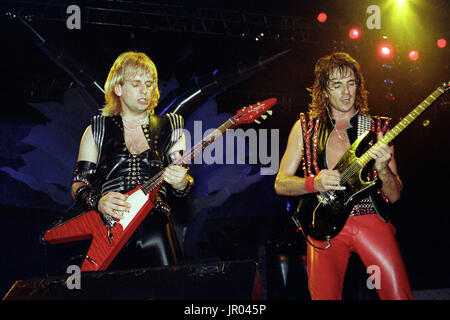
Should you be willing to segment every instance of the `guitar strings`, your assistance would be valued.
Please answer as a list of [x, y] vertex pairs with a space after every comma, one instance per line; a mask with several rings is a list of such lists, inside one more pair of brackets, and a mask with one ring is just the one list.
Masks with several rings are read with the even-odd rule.
[[360, 166], [356, 163], [353, 163], [348, 167], [344, 171], [342, 175], [341, 182], [341, 184], [345, 183], [347, 180], [357, 172], [360, 170]]
[[[370, 148], [372, 149], [377, 143], [387, 143], [393, 139], [397, 135], [410, 123], [418, 117], [430, 104], [427, 100], [428, 98], [417, 107], [393, 128], [387, 132], [381, 140], [377, 141], [375, 145]], [[345, 169], [342, 175], [342, 179], [341, 184], [345, 183], [347, 180], [361, 168], [357, 162], [356, 162]], [[426, 107], [422, 106], [425, 101], [428, 105]], [[411, 120], [407, 119], [410, 115], [413, 119]], [[416, 110], [420, 108], [420, 111]], [[417, 113], [413, 115], [413, 113]], [[405, 123], [403, 123], [406, 122], [406, 126]]]
[[[359, 171], [361, 167], [360, 167], [358, 163], [354, 162], [356, 163], [353, 163], [344, 170], [342, 174], [340, 184], [342, 185], [352, 176]], [[334, 194], [335, 190], [328, 190], [324, 192], [321, 194], [325, 194], [325, 196], [328, 196]]]
[[[359, 171], [361, 167], [360, 167], [358, 163], [354, 162], [356, 163], [353, 163], [344, 170], [342, 174], [340, 183], [341, 185], [348, 181], [349, 178]], [[329, 190], [324, 192], [326, 195], [330, 195], [334, 193], [334, 190]]]
[[[227, 128], [231, 127], [234, 123], [230, 118], [229, 120], [216, 129], [204, 139], [199, 142], [180, 158], [175, 160], [173, 162], [153, 176], [150, 180], [145, 183], [141, 188], [144, 192], [149, 192], [152, 190], [163, 181], [162, 177], [166, 169], [173, 165], [186, 164], [190, 162], [184, 162], [188, 159], [191, 160], [197, 156], [197, 152], [201, 151], [203, 148], [204, 142], [208, 143], [212, 143], [216, 141], [216, 139], [219, 135], [219, 133], [221, 137], [225, 132]], [[210, 139], [210, 137], [214, 137], [214, 139]], [[223, 127], [225, 130], [221, 130]]]
[[174, 162], [168, 165], [168, 166], [161, 170], [142, 186], [140, 189], [147, 193], [154, 189], [158, 185], [163, 181], [163, 175], [166, 169], [173, 165], [184, 164], [184, 161], [193, 159], [192, 155], [196, 156], [196, 152], [200, 151], [203, 144], [202, 141], [209, 140], [208, 138], [215, 135], [218, 132], [222, 132], [218, 129], [216, 129], [206, 138], [198, 143], [185, 154], [181, 158], [174, 160]]

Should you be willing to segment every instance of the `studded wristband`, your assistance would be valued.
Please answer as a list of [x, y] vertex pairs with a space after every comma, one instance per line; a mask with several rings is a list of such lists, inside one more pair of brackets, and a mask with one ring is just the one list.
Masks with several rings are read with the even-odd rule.
[[98, 201], [100, 200], [101, 196], [100, 192], [99, 192], [90, 186], [86, 185], [85, 185], [78, 188], [75, 194], [75, 200], [78, 205], [85, 210], [94, 210], [98, 211]]

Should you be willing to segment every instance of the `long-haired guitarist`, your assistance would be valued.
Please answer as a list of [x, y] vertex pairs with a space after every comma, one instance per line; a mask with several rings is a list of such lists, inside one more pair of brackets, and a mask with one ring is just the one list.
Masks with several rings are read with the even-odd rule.
[[[183, 132], [183, 117], [171, 113], [163, 116], [156, 116], [153, 111], [157, 104], [159, 98], [157, 70], [152, 60], [143, 52], [123, 52], [116, 60], [111, 68], [105, 84], [105, 99], [106, 103], [102, 109], [102, 114], [93, 117], [82, 138], [72, 186], [72, 194], [77, 205], [83, 210], [95, 210], [102, 214], [106, 224], [114, 222], [113, 218], [121, 219], [123, 213], [128, 211], [130, 206], [124, 194], [147, 181], [163, 167], [180, 157], [185, 148], [185, 142]], [[182, 166], [172, 166], [165, 171], [164, 180], [168, 183], [162, 186], [157, 196], [157, 202], [153, 211], [139, 227], [110, 268], [130, 268], [154, 266], [165, 266], [175, 263], [180, 257], [180, 251], [170, 214], [171, 208], [166, 204], [169, 197], [188, 197], [193, 181], [186, 168]]]
[[[322, 57], [316, 63], [314, 72], [315, 78], [311, 91], [312, 99], [308, 115], [300, 114], [300, 119], [296, 121], [289, 136], [287, 146], [281, 161], [275, 184], [276, 193], [280, 195], [313, 197], [318, 193], [332, 194], [345, 191], [346, 186], [341, 184], [342, 178], [340, 171], [333, 169], [355, 140], [364, 132], [368, 130], [374, 133], [375, 139], [380, 139], [387, 130], [390, 119], [368, 116], [367, 91], [359, 63], [346, 53], [339, 52]], [[380, 299], [411, 299], [412, 295], [408, 278], [395, 235], [395, 228], [388, 220], [387, 213], [383, 210], [387, 203], [393, 203], [399, 199], [402, 188], [396, 165], [393, 146], [382, 144], [372, 149], [370, 155], [374, 160], [374, 166], [363, 173], [368, 180], [376, 178], [381, 182], [381, 187], [362, 197], [351, 206], [349, 216], [339, 233], [326, 241], [319, 240], [307, 235], [307, 268], [309, 289], [312, 299], [341, 299], [344, 279], [350, 255], [355, 252], [367, 267], [380, 272], [372, 276], [377, 278], [376, 288]], [[320, 222], [313, 220], [317, 217], [313, 215], [308, 225], [318, 226]]]

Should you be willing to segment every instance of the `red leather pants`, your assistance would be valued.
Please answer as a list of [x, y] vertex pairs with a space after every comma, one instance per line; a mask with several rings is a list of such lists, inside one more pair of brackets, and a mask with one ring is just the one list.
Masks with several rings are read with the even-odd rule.
[[[384, 300], [404, 300], [413, 298], [408, 277], [395, 236], [395, 227], [389, 222], [384, 222], [376, 213], [358, 216], [350, 216], [341, 232], [331, 240], [331, 247], [325, 250], [316, 249], [309, 244], [307, 246], [307, 267], [309, 291], [312, 299], [329, 300], [335, 300], [342, 299], [342, 292], [344, 279], [350, 255], [354, 252], [359, 256], [366, 267], [375, 266], [379, 269], [379, 285], [375, 287], [380, 298]], [[323, 247], [328, 243], [308, 238], [317, 247]], [[366, 276], [371, 276], [376, 274], [372, 273]]]

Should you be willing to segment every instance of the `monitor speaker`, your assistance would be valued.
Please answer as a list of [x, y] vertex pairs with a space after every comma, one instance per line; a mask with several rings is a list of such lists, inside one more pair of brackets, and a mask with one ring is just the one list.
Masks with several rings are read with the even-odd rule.
[[113, 300], [117, 299], [124, 300], [236, 300], [263, 299], [263, 297], [257, 263], [254, 261], [245, 260], [241, 261], [225, 261], [198, 264], [180, 265], [158, 268], [148, 268], [118, 271], [82, 272], [77, 275], [74, 271], [67, 275], [16, 281], [4, 298], [4, 300], [87, 300], [92, 299]]

